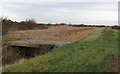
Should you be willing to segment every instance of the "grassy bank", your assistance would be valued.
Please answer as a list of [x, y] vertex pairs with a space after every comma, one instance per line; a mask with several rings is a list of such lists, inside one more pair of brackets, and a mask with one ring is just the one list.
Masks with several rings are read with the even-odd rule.
[[[111, 31], [113, 30], [108, 28], [99, 33], [95, 33], [101, 31], [99, 30], [97, 31], [90, 35], [92, 36], [96, 36], [93, 34], [99, 35], [96, 39], [90, 40], [89, 40], [90, 38], [84, 41], [84, 40], [80, 42], [76, 42], [69, 44], [63, 46], [59, 48], [56, 48], [51, 52], [44, 55], [38, 56], [32, 59], [28, 60], [27, 60], [21, 64], [20, 64], [13, 66], [7, 68], [2, 71], [9, 72], [110, 72], [110, 71], [114, 72], [115, 70], [113, 69], [114, 65], [114, 61], [113, 58], [117, 55], [118, 49], [118, 32], [114, 31]], [[102, 34], [100, 35], [98, 34]]]

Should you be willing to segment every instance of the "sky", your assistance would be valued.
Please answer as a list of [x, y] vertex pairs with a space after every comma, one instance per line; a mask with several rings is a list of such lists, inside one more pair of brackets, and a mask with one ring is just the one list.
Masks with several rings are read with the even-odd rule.
[[14, 21], [23, 21], [25, 20], [34, 18], [38, 23], [63, 23], [80, 24], [97, 24], [114, 25], [118, 24], [118, 0], [83, 0], [57, 0], [59, 1], [51, 0], [52, 1], [48, 0], [30, 0], [28, 3], [28, 0], [1, 0], [0, 5], [0, 17], [3, 16], [8, 18]]

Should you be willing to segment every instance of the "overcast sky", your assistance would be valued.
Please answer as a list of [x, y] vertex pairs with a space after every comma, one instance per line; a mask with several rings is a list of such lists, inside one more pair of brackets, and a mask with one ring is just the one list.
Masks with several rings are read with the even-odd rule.
[[48, 0], [30, 0], [28, 3], [28, 0], [9, 0], [1, 0], [0, 5], [0, 16], [5, 16], [11, 19], [12, 20], [17, 21], [21, 21], [26, 19], [33, 18], [38, 22], [43, 23], [75, 23], [92, 24], [100, 24], [113, 25], [118, 23], [118, 0], [103, 0], [99, 1], [91, 0], [84, 0], [84, 3], [83, 0], [65, 0], [61, 0], [61, 2], [58, 0], [59, 1], [52, 0], [48, 2]]

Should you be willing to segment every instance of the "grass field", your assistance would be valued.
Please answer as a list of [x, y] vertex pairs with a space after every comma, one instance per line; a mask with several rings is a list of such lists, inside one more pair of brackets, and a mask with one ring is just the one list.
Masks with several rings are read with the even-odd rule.
[[27, 39], [34, 40], [38, 40], [53, 41], [63, 41], [72, 42], [84, 39], [86, 37], [90, 34], [95, 30], [94, 28], [82, 27], [75, 27], [69, 26], [63, 25], [65, 26], [61, 25], [63, 26], [51, 26], [50, 28], [42, 30], [30, 30], [20, 31], [10, 32], [9, 31], [8, 36], [18, 38]]
[[[82, 41], [77, 41], [73, 43], [62, 46], [63, 47], [56, 48], [51, 52], [44, 55], [38, 56], [29, 60], [24, 61], [22, 64], [20, 64], [13, 66], [7, 68], [2, 71], [7, 72], [113, 72], [117, 71], [117, 61], [116, 63], [114, 59], [118, 54], [118, 32], [113, 30], [109, 28], [107, 28], [103, 30], [98, 30], [94, 32], [84, 40]], [[96, 36], [98, 37], [95, 37]]]
[[8, 41], [12, 41], [21, 40], [21, 38], [17, 38], [5, 36], [0, 36], [0, 40]]

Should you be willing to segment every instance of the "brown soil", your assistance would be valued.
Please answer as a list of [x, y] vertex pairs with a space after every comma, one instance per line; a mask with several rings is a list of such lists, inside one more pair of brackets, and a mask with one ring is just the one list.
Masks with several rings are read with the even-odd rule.
[[25, 39], [38, 40], [53, 41], [67, 41], [72, 42], [84, 39], [86, 37], [90, 34], [96, 29], [94, 28], [89, 28], [81, 27], [83, 28], [79, 27], [75, 27], [64, 25], [60, 26], [51, 26], [50, 28], [42, 30], [32, 30], [20, 31], [10, 32], [9, 31], [8, 36], [13, 37], [21, 38]]

